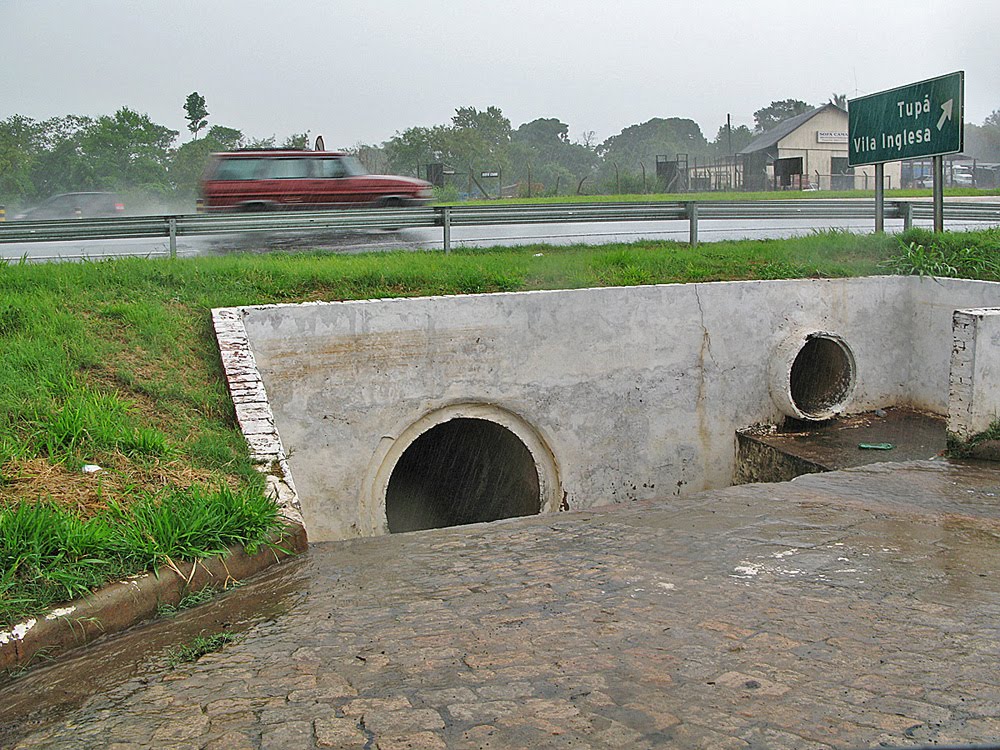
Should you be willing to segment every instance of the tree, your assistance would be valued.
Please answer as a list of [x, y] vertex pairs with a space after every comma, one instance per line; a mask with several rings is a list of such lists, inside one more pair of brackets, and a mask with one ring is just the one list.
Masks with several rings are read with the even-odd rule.
[[747, 125], [739, 125], [731, 128], [731, 134], [725, 123], [719, 127], [716, 137], [712, 143], [716, 157], [727, 157], [740, 151], [754, 139], [754, 133]]
[[197, 92], [192, 92], [185, 100], [184, 108], [188, 122], [188, 129], [196, 140], [198, 132], [207, 125], [207, 117], [209, 113], [206, 107], [206, 100]]
[[845, 111], [847, 110], [847, 94], [843, 93], [839, 94], [835, 93], [830, 97], [830, 103]]
[[56, 143], [41, 154], [33, 174], [35, 191], [39, 197], [65, 192], [95, 189], [91, 168], [82, 156], [80, 146], [80, 133], [76, 133]]
[[309, 140], [309, 131], [301, 133], [293, 134], [287, 137], [279, 148], [288, 149], [304, 150], [308, 148]]
[[513, 141], [527, 144], [545, 150], [553, 150], [569, 143], [568, 131], [569, 126], [556, 118], [539, 118], [528, 123], [522, 124], [511, 136]]
[[606, 191], [631, 190], [631, 186], [642, 184], [640, 173], [644, 170], [649, 181], [654, 173], [657, 156], [666, 156], [672, 159], [678, 154], [685, 154], [692, 160], [707, 157], [710, 153], [709, 145], [697, 123], [689, 118], [654, 118], [643, 123], [627, 127], [619, 134], [607, 139], [597, 147], [596, 152], [603, 160], [602, 178]]
[[276, 147], [276, 141], [274, 135], [264, 138], [247, 138], [243, 146], [244, 148], [251, 149], [270, 149]]
[[222, 151], [230, 151], [242, 147], [245, 137], [241, 130], [219, 125], [213, 125], [209, 130], [206, 137], [212, 144], [216, 146], [215, 150]]
[[444, 133], [444, 153], [446, 161], [464, 166], [473, 171], [480, 168], [503, 171], [507, 170], [512, 127], [510, 122], [498, 107], [491, 106], [481, 112], [473, 107], [458, 107], [452, 119], [452, 127]]
[[71, 115], [62, 117], [51, 118], [41, 123], [41, 139], [44, 147], [39, 155], [32, 176], [36, 196], [43, 197], [62, 192], [69, 192], [92, 188], [93, 182], [91, 167], [82, 156], [81, 140], [85, 132], [94, 127], [95, 121], [90, 117]]
[[384, 144], [389, 167], [392, 172], [403, 174], [415, 174], [422, 165], [441, 161], [444, 156], [445, 138], [448, 128], [441, 126], [432, 127], [412, 127], [397, 133]]
[[965, 123], [965, 141], [964, 152], [968, 155], [983, 162], [994, 163], [1000, 162], [1000, 110], [995, 110], [986, 118], [981, 126], [970, 123]]
[[622, 164], [628, 163], [630, 166], [641, 161], [655, 163], [656, 155], [666, 155], [673, 156], [680, 152], [692, 156], [705, 156], [708, 151], [708, 144], [698, 124], [690, 118], [653, 118], [643, 123], [627, 127], [619, 134], [607, 139], [597, 147], [597, 153], [607, 161], [614, 160]]
[[32, 197], [41, 197], [55, 193], [92, 190], [143, 191], [160, 193], [170, 189], [167, 171], [177, 132], [151, 121], [147, 116], [123, 106], [113, 115], [94, 119], [72, 115], [47, 120], [39, 124], [30, 177]]
[[169, 166], [169, 179], [180, 200], [184, 202], [192, 201], [197, 195], [200, 177], [204, 170], [212, 153], [233, 150], [241, 147], [245, 139], [243, 133], [238, 129], [217, 125], [212, 125], [203, 139], [186, 142], [176, 149]]
[[532, 184], [549, 193], [554, 193], [557, 185], [567, 189], [575, 186], [581, 178], [593, 173], [599, 160], [593, 151], [580, 144], [571, 142], [568, 134], [569, 126], [556, 118], [538, 118], [517, 128], [512, 134], [509, 158], [511, 176], [526, 184], [529, 178]]
[[388, 157], [385, 147], [375, 145], [359, 143], [344, 151], [353, 155], [359, 160], [366, 171], [372, 174], [383, 174], [389, 172], [388, 161]]
[[472, 107], [461, 107], [456, 109], [450, 126], [413, 127], [397, 133], [384, 144], [384, 156], [388, 167], [394, 172], [413, 175], [424, 165], [431, 163], [445, 163], [460, 170], [497, 169], [507, 174], [511, 139], [511, 124], [498, 107], [491, 106], [482, 111]]
[[159, 191], [168, 186], [167, 170], [170, 158], [170, 149], [179, 132], [150, 121], [148, 116], [123, 106], [112, 116], [102, 116], [79, 134], [79, 156], [88, 165], [90, 182], [85, 188], [126, 190], [137, 188]]
[[770, 105], [754, 112], [755, 128], [755, 133], [759, 134], [769, 131], [782, 121], [809, 111], [813, 108], [804, 101], [792, 99], [777, 101], [772, 101]]
[[36, 121], [19, 115], [14, 115], [0, 122], [0, 204], [34, 197], [33, 173], [41, 151], [43, 129]]
[[453, 127], [457, 129], [471, 129], [477, 131], [480, 137], [494, 149], [498, 150], [509, 144], [511, 137], [511, 123], [503, 114], [500, 108], [491, 106], [483, 111], [479, 111], [473, 107], [463, 107], [457, 108], [452, 120]]
[[686, 154], [690, 157], [704, 157], [709, 153], [708, 144], [698, 124], [690, 118], [653, 118], [643, 123], [626, 127], [620, 134], [610, 137], [596, 147], [596, 152], [607, 163], [617, 163], [622, 169], [637, 170], [640, 162], [648, 169], [654, 165], [657, 156], [665, 155], [672, 158], [679, 153]]

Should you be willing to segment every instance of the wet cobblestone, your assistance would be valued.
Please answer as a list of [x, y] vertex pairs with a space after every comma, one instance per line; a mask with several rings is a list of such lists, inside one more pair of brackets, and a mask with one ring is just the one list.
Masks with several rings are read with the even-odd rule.
[[256, 624], [220, 652], [172, 669], [153, 657], [73, 705], [45, 709], [45, 690], [118, 657], [130, 638], [154, 640], [179, 624], [157, 623], [89, 649], [86, 655], [25, 675], [0, 691], [0, 745], [22, 748], [382, 748], [755, 748], [808, 750], [996, 741], [1000, 734], [1000, 582], [1000, 511], [993, 500], [1000, 476], [994, 469], [921, 463], [890, 471], [879, 467], [809, 476], [784, 485], [750, 485], [649, 504], [322, 545], [227, 596], [233, 601], [265, 600], [280, 589], [293, 601], [288, 610]]

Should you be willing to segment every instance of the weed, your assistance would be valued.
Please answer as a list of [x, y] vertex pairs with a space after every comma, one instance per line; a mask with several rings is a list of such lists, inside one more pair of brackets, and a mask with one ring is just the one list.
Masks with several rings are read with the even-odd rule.
[[949, 277], [1000, 280], [1000, 263], [997, 259], [997, 252], [1000, 248], [1000, 232], [995, 228], [976, 232], [935, 234], [922, 230], [911, 230], [900, 237], [898, 251], [880, 265], [892, 273], [925, 277]]
[[238, 640], [238, 635], [224, 631], [206, 636], [201, 634], [188, 643], [167, 652], [167, 662], [171, 669], [175, 668], [183, 663], [193, 663], [199, 660], [204, 655], [222, 650], [223, 646]]
[[218, 596], [219, 591], [211, 586], [207, 586], [197, 591], [191, 592], [182, 596], [176, 604], [160, 603], [157, 608], [157, 615], [161, 617], [174, 617], [181, 611], [195, 607], [208, 602]]
[[955, 276], [957, 272], [955, 268], [947, 262], [944, 254], [937, 248], [926, 249], [924, 245], [912, 242], [904, 246], [900, 254], [884, 262], [884, 266], [891, 272], [902, 275], [909, 275], [949, 277]]
[[987, 442], [1000, 441], [1000, 419], [992, 423], [987, 429], [967, 439], [963, 440], [949, 433], [947, 444], [947, 454], [954, 458], [961, 458], [974, 457], [979, 446]]
[[48, 502], [20, 503], [0, 509], [0, 623], [11, 624], [28, 615], [38, 613], [59, 602], [84, 596], [106, 581], [149, 570], [173, 560], [194, 560], [227, 552], [230, 546], [243, 545], [251, 555], [281, 526], [277, 507], [259, 492], [249, 491], [237, 492], [225, 487], [212, 492], [196, 486], [184, 490], [169, 488], [158, 493], [141, 495], [126, 507], [111, 498], [107, 512], [86, 520]]
[[51, 648], [42, 648], [33, 653], [26, 661], [11, 667], [6, 668], [4, 673], [8, 679], [15, 680], [21, 677], [36, 666], [40, 662], [44, 663], [52, 661]]
[[70, 459], [82, 453], [93, 455], [107, 452], [120, 451], [127, 455], [165, 456], [169, 451], [165, 437], [152, 427], [136, 427], [130, 415], [130, 406], [114, 394], [94, 390], [86, 386], [63, 386], [69, 393], [61, 402], [47, 408], [36, 408], [34, 421], [34, 442], [45, 454], [57, 461]]

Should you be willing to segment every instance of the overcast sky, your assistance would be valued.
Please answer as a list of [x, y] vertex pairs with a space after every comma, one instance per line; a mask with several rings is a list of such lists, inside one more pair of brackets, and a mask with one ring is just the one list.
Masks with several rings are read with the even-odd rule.
[[1000, 0], [533, 0], [303, 0], [279, 2], [256, 0], [0, 0], [0, 120], [16, 113], [36, 119], [72, 114], [99, 116], [128, 105], [189, 138], [182, 104], [193, 90], [206, 97], [210, 123], [239, 128], [252, 137], [285, 136], [298, 132], [323, 133], [328, 148], [381, 142], [410, 126], [448, 124], [456, 106], [499, 106], [515, 126], [540, 117], [555, 117], [570, 125], [571, 139], [593, 130], [598, 141], [654, 117], [690, 117], [711, 140], [731, 112], [734, 124], [753, 124], [752, 112], [777, 99], [796, 98], [818, 105], [837, 92], [853, 97], [960, 70], [966, 73], [966, 122], [979, 123], [1000, 105]]

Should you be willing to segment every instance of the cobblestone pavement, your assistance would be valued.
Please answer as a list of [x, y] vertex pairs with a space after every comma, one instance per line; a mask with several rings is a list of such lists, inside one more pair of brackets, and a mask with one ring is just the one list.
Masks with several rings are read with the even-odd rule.
[[[986, 743], [1000, 739], [1000, 512], [1000, 471], [933, 462], [811, 475], [783, 485], [750, 485], [646, 504], [323, 545], [224, 597], [220, 611], [287, 600], [287, 612], [267, 615], [221, 651], [170, 669], [160, 655], [119, 674], [113, 670], [124, 652], [177, 635], [182, 619], [153, 624], [88, 650], [87, 654], [23, 676], [0, 691], [0, 725], [16, 748], [203, 748], [210, 750], [309, 748], [758, 748], [803, 750], [939, 743]], [[102, 671], [115, 673], [110, 683], [55, 712], [40, 709], [51, 695]]]

